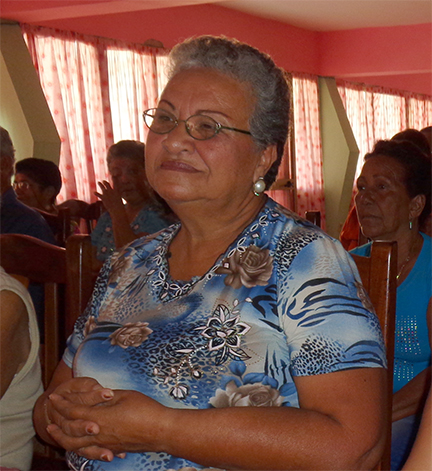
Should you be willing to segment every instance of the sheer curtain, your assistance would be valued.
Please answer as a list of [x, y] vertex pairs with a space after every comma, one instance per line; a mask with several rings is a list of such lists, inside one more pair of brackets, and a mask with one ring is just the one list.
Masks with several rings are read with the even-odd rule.
[[107, 48], [107, 53], [109, 77], [109, 88], [114, 139], [115, 142], [122, 139], [131, 139], [145, 141], [148, 131], [144, 124], [142, 116], [142, 111], [156, 106], [158, 97], [167, 82], [165, 71], [167, 59], [167, 55], [156, 55], [153, 48], [142, 46], [122, 44], [114, 40]]
[[58, 202], [74, 197], [90, 202], [95, 200], [96, 182], [108, 178], [106, 163], [107, 148], [114, 142], [121, 139], [144, 140], [144, 129], [141, 116], [144, 109], [155, 105], [158, 92], [163, 86], [164, 75], [163, 66], [167, 52], [95, 37], [22, 24], [23, 35], [27, 43], [58, 132], [61, 140], [61, 147], [59, 168], [62, 174], [63, 185]]
[[294, 130], [296, 161], [297, 185], [297, 211], [303, 217], [306, 210], [317, 210], [321, 212], [321, 226], [325, 229], [325, 208], [322, 159], [322, 147], [320, 130], [319, 111], [318, 76], [294, 73], [293, 78], [293, 93], [294, 103], [293, 107], [294, 117]]
[[380, 139], [389, 139], [395, 134], [407, 128], [421, 129], [432, 124], [432, 97], [379, 87], [374, 87], [338, 80], [337, 85], [360, 152], [356, 173], [357, 178], [363, 165], [364, 154], [371, 151], [375, 142]]

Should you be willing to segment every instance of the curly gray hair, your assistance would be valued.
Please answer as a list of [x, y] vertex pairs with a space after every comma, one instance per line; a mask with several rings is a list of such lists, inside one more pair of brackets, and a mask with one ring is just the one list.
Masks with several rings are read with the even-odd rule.
[[285, 143], [288, 135], [290, 104], [290, 98], [289, 87], [282, 70], [276, 66], [270, 56], [249, 45], [236, 40], [223, 37], [201, 36], [202, 37], [191, 38], [175, 46], [170, 53], [170, 64], [168, 74], [170, 79], [180, 71], [192, 68], [211, 68], [230, 76], [238, 80], [249, 84], [256, 99], [256, 106], [249, 123], [252, 136], [259, 149], [264, 150], [270, 145], [276, 145], [277, 151], [277, 159], [264, 177], [267, 190], [275, 180], [284, 150]]

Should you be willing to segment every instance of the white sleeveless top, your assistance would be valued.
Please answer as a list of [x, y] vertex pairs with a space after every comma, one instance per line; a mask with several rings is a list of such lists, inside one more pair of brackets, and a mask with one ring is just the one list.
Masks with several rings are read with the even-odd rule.
[[30, 469], [33, 451], [33, 444], [32, 440], [35, 434], [32, 421], [32, 411], [37, 398], [42, 394], [43, 390], [41, 379], [41, 369], [39, 359], [39, 348], [40, 344], [38, 327], [34, 308], [28, 292], [22, 284], [10, 276], [0, 266], [0, 290], [6, 290], [16, 293], [22, 300], [26, 306], [29, 318], [29, 329], [31, 344], [31, 350], [26, 362], [22, 369], [16, 374], [9, 387], [0, 401], [0, 466], [19, 469], [25, 471]]

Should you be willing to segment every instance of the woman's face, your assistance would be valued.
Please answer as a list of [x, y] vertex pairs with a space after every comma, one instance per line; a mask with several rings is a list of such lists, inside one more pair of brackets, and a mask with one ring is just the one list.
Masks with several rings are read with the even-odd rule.
[[355, 202], [359, 221], [363, 234], [369, 239], [397, 240], [399, 235], [409, 229], [410, 213], [412, 201], [408, 194], [404, 182], [404, 167], [393, 158], [386, 156], [376, 156], [368, 159], [363, 166], [361, 174], [357, 181], [358, 192], [355, 197]]
[[26, 175], [22, 173], [16, 173], [14, 180], [14, 189], [19, 201], [28, 206], [35, 208], [43, 209], [51, 204], [51, 197], [52, 195], [45, 191], [42, 186]]
[[[250, 135], [228, 130], [222, 130], [212, 138], [204, 141], [195, 140], [187, 132], [183, 121], [169, 133], [161, 135], [149, 132], [146, 145], [146, 173], [151, 186], [169, 203], [179, 203], [195, 201], [218, 201], [222, 204], [236, 204], [251, 196], [253, 182], [260, 176], [264, 176], [272, 162], [267, 159], [268, 151], [259, 151]], [[216, 71], [208, 69], [190, 69], [179, 73], [169, 82], [162, 95], [158, 107], [171, 113], [178, 119], [185, 120], [194, 115], [201, 114], [209, 116], [222, 125], [249, 131], [249, 120], [254, 108], [255, 100], [247, 85]]]
[[131, 159], [124, 157], [115, 157], [108, 160], [108, 169], [112, 179], [114, 189], [118, 191], [123, 199], [130, 204], [140, 204], [148, 199], [148, 190], [146, 186], [146, 176], [144, 167]]

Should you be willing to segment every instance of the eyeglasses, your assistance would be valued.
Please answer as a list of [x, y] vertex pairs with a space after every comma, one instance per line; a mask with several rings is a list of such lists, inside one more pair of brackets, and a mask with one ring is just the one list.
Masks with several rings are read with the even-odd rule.
[[252, 134], [248, 131], [222, 125], [209, 116], [199, 114], [191, 116], [185, 120], [177, 119], [174, 115], [169, 112], [159, 108], [154, 108], [143, 111], [143, 116], [145, 123], [150, 130], [157, 134], [167, 134], [177, 127], [180, 122], [184, 122], [185, 124], [186, 130], [191, 137], [197, 140], [207, 140], [212, 138], [217, 135], [223, 129], [250, 135]]
[[15, 182], [13, 183], [13, 187], [14, 189], [27, 190], [31, 187], [31, 184], [27, 181], [21, 181], [19, 182]]

